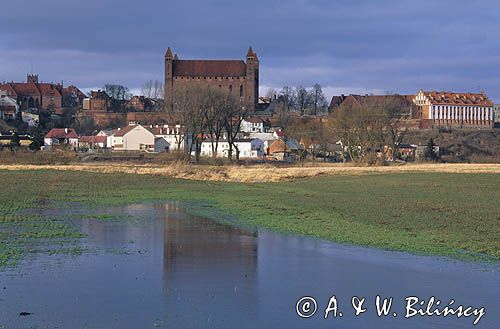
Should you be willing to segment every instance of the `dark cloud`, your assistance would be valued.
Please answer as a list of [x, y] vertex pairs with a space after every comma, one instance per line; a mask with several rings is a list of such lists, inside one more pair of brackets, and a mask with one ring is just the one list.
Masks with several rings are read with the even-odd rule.
[[500, 41], [500, 22], [496, 16], [500, 9], [499, 1], [458, 0], [424, 1], [395, 0], [379, 1], [312, 1], [300, 0], [278, 1], [229, 1], [223, 0], [183, 1], [146, 0], [138, 1], [90, 0], [84, 1], [50, 0], [20, 0], [3, 3], [0, 17], [0, 80], [20, 80], [32, 65], [44, 80], [72, 82], [86, 88], [98, 87], [107, 82], [123, 83], [135, 89], [146, 79], [162, 77], [162, 57], [168, 45], [183, 58], [243, 58], [250, 43], [258, 53], [262, 64], [261, 82], [265, 86], [278, 88], [283, 85], [311, 85], [317, 81], [330, 92], [414, 92], [421, 88], [464, 91], [484, 90], [495, 100], [500, 101]]

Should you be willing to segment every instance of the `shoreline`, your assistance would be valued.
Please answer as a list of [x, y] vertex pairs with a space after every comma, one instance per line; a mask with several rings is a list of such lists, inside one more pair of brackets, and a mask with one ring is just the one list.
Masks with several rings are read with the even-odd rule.
[[19, 171], [43, 170], [80, 171], [98, 173], [123, 173], [128, 174], [151, 175], [198, 181], [210, 181], [252, 183], [290, 181], [306, 178], [331, 175], [362, 175], [378, 173], [410, 173], [414, 172], [435, 173], [447, 173], [470, 174], [476, 173], [493, 174], [500, 174], [500, 164], [478, 164], [474, 163], [440, 164], [431, 163], [423, 164], [411, 164], [387, 166], [356, 166], [341, 164], [319, 164], [300, 166], [279, 166], [266, 164], [248, 165], [227, 165], [223, 166], [205, 165], [197, 165], [175, 162], [165, 165], [107, 162], [97, 164], [93, 163], [54, 165], [10, 164], [0, 164], [0, 170]]
[[[497, 188], [500, 176], [481, 173], [462, 175], [431, 172], [401, 172], [397, 174], [387, 172], [358, 175], [328, 175], [280, 182], [243, 184], [234, 182], [185, 180], [155, 175], [135, 175], [120, 173], [107, 174], [82, 171], [45, 170], [0, 170], [0, 177], [12, 193], [0, 195], [0, 225], [5, 231], [0, 230], [0, 263], [7, 263], [25, 255], [22, 241], [33, 242], [79, 236], [70, 227], [51, 218], [32, 216], [28, 218], [22, 214], [23, 210], [50, 206], [52, 201], [58, 204], [77, 202], [94, 208], [152, 202], [177, 201], [187, 205], [190, 212], [225, 223], [245, 228], [259, 228], [280, 233], [311, 237], [340, 244], [404, 252], [417, 255], [442, 256], [467, 261], [500, 262], [500, 246], [497, 240], [498, 222], [498, 206], [490, 201], [499, 197]], [[12, 238], [4, 233], [20, 224], [26, 232]], [[405, 209], [402, 217], [402, 205]]]

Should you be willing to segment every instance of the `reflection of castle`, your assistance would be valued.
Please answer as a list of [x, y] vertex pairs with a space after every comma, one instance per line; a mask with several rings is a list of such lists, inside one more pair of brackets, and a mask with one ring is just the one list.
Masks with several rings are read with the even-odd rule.
[[182, 319], [186, 321], [201, 321], [208, 318], [218, 321], [221, 317], [221, 310], [234, 314], [243, 310], [249, 314], [256, 314], [258, 305], [257, 294], [257, 238], [251, 233], [226, 225], [219, 224], [211, 220], [192, 216], [171, 209], [166, 214], [164, 225], [164, 275], [165, 293], [167, 297], [167, 311], [170, 316], [185, 316], [187, 308], [197, 307], [196, 319]]
[[229, 265], [233, 266], [235, 262], [246, 266], [250, 269], [255, 266], [257, 254], [257, 240], [252, 233], [232, 227], [228, 225], [219, 224], [209, 219], [198, 217], [192, 217], [182, 212], [180, 208], [171, 204], [166, 214], [166, 218], [164, 226], [164, 265], [166, 271], [176, 266], [191, 263], [195, 266], [203, 267], [207, 264], [224, 266]]

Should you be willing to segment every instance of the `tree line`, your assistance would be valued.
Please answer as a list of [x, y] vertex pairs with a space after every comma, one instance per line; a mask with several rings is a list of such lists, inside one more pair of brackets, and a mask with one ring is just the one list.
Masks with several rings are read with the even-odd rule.
[[228, 145], [228, 157], [230, 161], [234, 160], [239, 161], [239, 150], [236, 142], [241, 129], [241, 123], [247, 114], [247, 110], [239, 100], [231, 94], [211, 87], [178, 87], [174, 94], [173, 105], [173, 109], [166, 110], [170, 118], [170, 122], [174, 122], [179, 125], [184, 129], [184, 133], [176, 136], [178, 145], [184, 142], [186, 153], [191, 154], [194, 152], [196, 162], [199, 163], [200, 159], [202, 142], [209, 140], [211, 144], [212, 157], [216, 159], [219, 148], [219, 143], [223, 140], [227, 141]]
[[276, 123], [281, 126], [285, 148], [287, 140], [293, 139], [299, 142], [302, 146], [298, 151], [299, 158], [304, 159], [308, 153], [327, 155], [328, 150], [340, 147], [344, 160], [372, 162], [382, 159], [379, 155], [384, 154], [390, 149], [395, 155], [410, 126], [409, 120], [411, 116], [412, 106], [400, 95], [390, 95], [378, 97], [368, 97], [356, 103], [344, 103], [327, 116], [310, 120], [306, 120], [285, 109], [279, 109], [276, 114]]
[[266, 92], [266, 97], [279, 100], [279, 105], [283, 110], [290, 111], [295, 111], [302, 115], [308, 114], [317, 116], [320, 113], [325, 111], [327, 107], [327, 101], [323, 91], [321, 85], [316, 83], [312, 87], [308, 89], [302, 86], [295, 87], [285, 86], [279, 91], [271, 88]]

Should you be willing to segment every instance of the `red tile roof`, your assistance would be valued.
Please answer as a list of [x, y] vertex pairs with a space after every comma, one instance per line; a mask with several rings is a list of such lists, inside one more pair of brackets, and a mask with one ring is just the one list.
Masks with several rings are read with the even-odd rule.
[[61, 95], [59, 92], [56, 88], [56, 86], [50, 83], [38, 83], [37, 86], [43, 96], [48, 96], [61, 97]]
[[80, 139], [81, 142], [88, 143], [105, 143], [107, 138], [106, 136], [81, 136]]
[[241, 60], [173, 60], [173, 76], [198, 77], [241, 77], [246, 76], [246, 64]]
[[117, 137], [121, 137], [123, 136], [138, 126], [136, 125], [128, 125], [128, 126], [116, 132], [115, 136]]
[[483, 93], [455, 93], [451, 92], [423, 91], [423, 94], [430, 100], [432, 104], [437, 105], [447, 105], [458, 106], [469, 105], [490, 107], [493, 106], [493, 102]]
[[11, 85], [12, 87], [18, 95], [27, 96], [41, 96], [40, 92], [35, 83], [31, 82], [27, 83], [12, 83]]
[[248, 117], [244, 120], [251, 123], [264, 123], [264, 120], [260, 117], [255, 115], [253, 116]]
[[59, 138], [57, 139], [65, 138], [69, 139], [70, 138], [78, 138], [78, 134], [76, 133], [75, 129], [71, 128], [54, 128], [49, 131], [45, 137], [46, 138]]
[[0, 84], [0, 90], [7, 91], [8, 95], [9, 96], [13, 97], [17, 97], [17, 94], [11, 85], [7, 83], [3, 84]]

